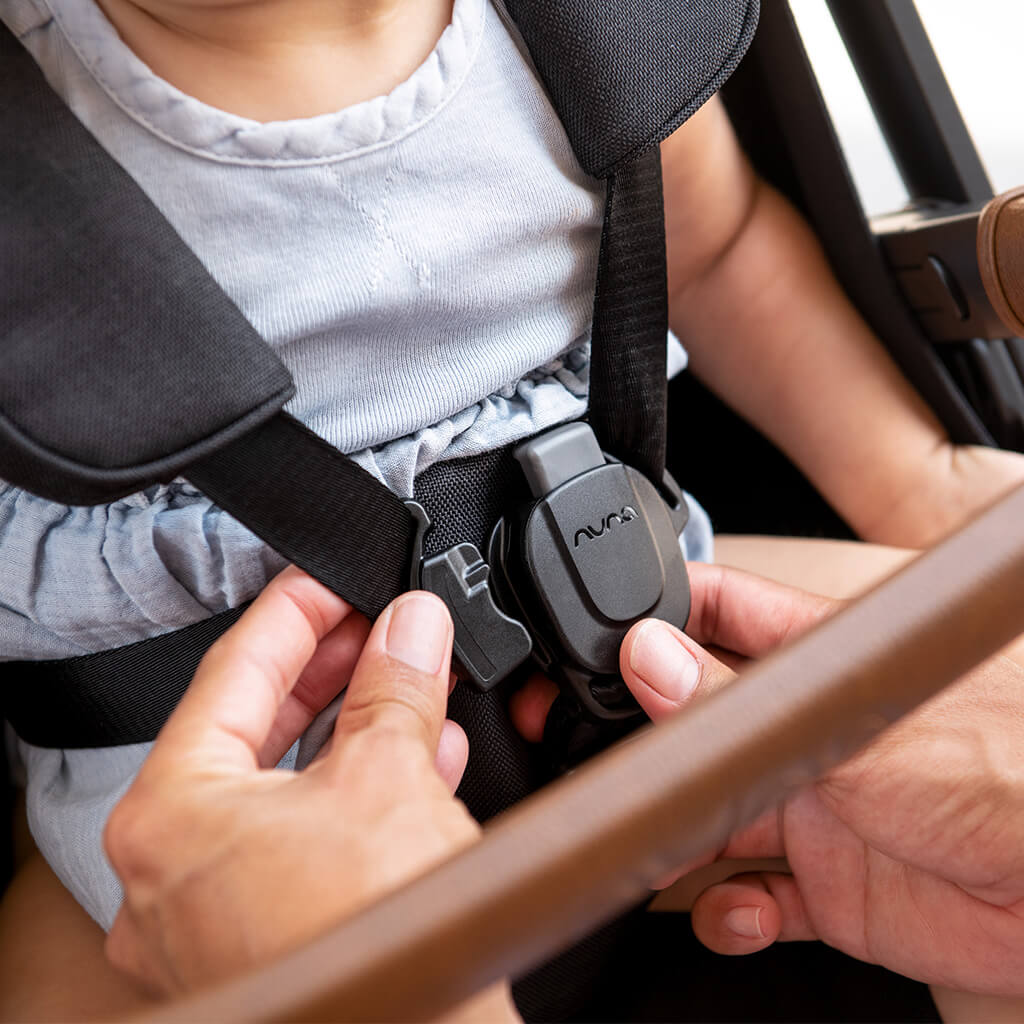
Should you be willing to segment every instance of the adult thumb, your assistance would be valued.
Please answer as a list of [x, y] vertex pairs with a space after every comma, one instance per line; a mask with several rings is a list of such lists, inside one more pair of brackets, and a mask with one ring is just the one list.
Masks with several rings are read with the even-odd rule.
[[434, 595], [420, 590], [400, 595], [387, 607], [374, 624], [356, 666], [335, 724], [334, 736], [373, 728], [394, 738], [410, 736], [423, 742], [432, 756], [436, 754], [444, 722], [448, 691], [453, 633], [451, 618], [444, 603]]
[[643, 709], [653, 721], [658, 721], [679, 710], [695, 699], [708, 695], [735, 678], [735, 673], [674, 626], [659, 620], [649, 619], [635, 624], [626, 635], [620, 648], [620, 669], [629, 689]]

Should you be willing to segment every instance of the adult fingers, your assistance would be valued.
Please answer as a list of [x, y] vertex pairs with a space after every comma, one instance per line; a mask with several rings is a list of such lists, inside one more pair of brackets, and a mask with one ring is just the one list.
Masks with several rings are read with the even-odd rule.
[[348, 684], [370, 629], [370, 622], [361, 614], [353, 612], [345, 617], [319, 644], [279, 711], [259, 758], [262, 768], [275, 765], [296, 740], [301, 736], [319, 712], [331, 702]]
[[758, 951], [777, 941], [815, 940], [818, 936], [808, 916], [795, 879], [788, 874], [766, 873], [739, 875], [706, 889], [695, 901], [691, 914], [692, 927], [699, 940], [711, 950], [724, 955], [742, 955]]
[[784, 858], [786, 854], [783, 826], [784, 805], [767, 810], [751, 822], [732, 835], [719, 854], [720, 858], [736, 860]]
[[740, 570], [701, 563], [688, 563], [692, 605], [685, 632], [702, 644], [715, 645], [747, 657], [759, 657], [805, 631], [841, 606], [840, 602], [768, 580]]
[[[672, 885], [683, 876], [695, 872], [716, 862], [715, 871], [724, 867], [727, 862], [732, 870], [722, 872], [721, 879], [742, 870], [736, 863], [760, 861], [759, 870], [778, 870], [784, 868], [783, 863], [770, 864], [769, 861], [784, 862], [785, 850], [782, 835], [782, 820], [780, 809], [774, 807], [731, 836], [725, 845], [718, 850], [701, 855], [675, 869], [658, 879], [652, 888], [661, 889]], [[747, 873], [756, 870], [752, 866]], [[704, 885], [712, 884], [705, 880]]]
[[[689, 566], [692, 604], [685, 635], [667, 624], [647, 620], [634, 626], [623, 641], [619, 664], [628, 685], [645, 711], [654, 721], [678, 709], [699, 694], [707, 694], [732, 679], [734, 673], [700, 645], [705, 644], [721, 648], [734, 663], [766, 653], [819, 621], [838, 607], [837, 602], [734, 569], [692, 562]], [[557, 688], [550, 681], [535, 675], [513, 696], [510, 709], [514, 723], [526, 740], [539, 741]]]
[[538, 743], [542, 741], [545, 726], [550, 709], [559, 693], [559, 687], [553, 680], [539, 673], [533, 673], [519, 690], [512, 695], [509, 702], [509, 713], [513, 723], [524, 739], [532, 743]]
[[706, 696], [735, 678], [736, 674], [675, 627], [659, 620], [648, 619], [634, 625], [627, 634], [620, 649], [620, 668], [628, 687], [643, 709], [653, 721], [657, 721], [680, 709], [696, 697]]
[[[627, 684], [645, 712], [655, 721], [679, 709], [696, 696], [708, 694], [734, 678], [734, 671], [674, 627], [658, 620], [645, 620], [633, 626], [627, 634], [620, 649], [620, 669]], [[535, 672], [511, 698], [509, 708], [512, 720], [521, 735], [529, 742], [541, 742], [550, 707], [559, 693], [557, 684], [545, 676]]]
[[443, 724], [435, 760], [435, 767], [451, 793], [456, 791], [464, 773], [468, 761], [469, 749], [468, 738], [460, 725], [447, 719]]
[[144, 767], [145, 772], [169, 771], [173, 773], [192, 763], [207, 771], [220, 767], [234, 771], [254, 768], [280, 710], [323, 637], [333, 630], [351, 611], [350, 605], [294, 566], [283, 571], [265, 589], [236, 624], [215, 643], [205, 655], [186, 694], [164, 728]]
[[[424, 744], [433, 760], [436, 754], [445, 717], [453, 633], [451, 618], [444, 603], [431, 593], [416, 591], [400, 596], [385, 609], [371, 630], [357, 665], [335, 724], [335, 736], [375, 727], [392, 735], [412, 737]], [[330, 761], [344, 745], [336, 742], [334, 748], [325, 760]]]
[[[468, 762], [469, 748], [468, 739], [462, 727], [452, 720], [444, 720], [435, 758], [435, 768], [453, 795], [460, 784]], [[309, 764], [314, 765], [328, 757], [334, 745], [334, 737], [330, 736], [318, 751]]]

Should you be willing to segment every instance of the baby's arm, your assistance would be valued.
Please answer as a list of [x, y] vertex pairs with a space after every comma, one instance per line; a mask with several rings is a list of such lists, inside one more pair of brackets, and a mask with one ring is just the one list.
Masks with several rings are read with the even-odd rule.
[[790, 204], [757, 176], [740, 150], [721, 103], [714, 99], [662, 145], [665, 185], [671, 326], [690, 350], [692, 368], [710, 387], [788, 453], [863, 538], [912, 548], [926, 545], [1024, 477], [1024, 459], [1004, 452], [952, 446], [937, 419], [901, 374], [835, 281], [816, 238]]

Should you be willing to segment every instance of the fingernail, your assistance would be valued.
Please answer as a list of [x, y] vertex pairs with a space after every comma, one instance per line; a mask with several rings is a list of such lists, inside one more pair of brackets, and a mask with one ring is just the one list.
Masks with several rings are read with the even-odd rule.
[[731, 910], [724, 916], [724, 924], [737, 936], [750, 939], [762, 939], [766, 937], [760, 925], [761, 907], [753, 906], [741, 906]]
[[630, 668], [640, 679], [666, 699], [675, 702], [681, 702], [690, 696], [696, 688], [700, 675], [700, 666], [691, 654], [679, 641], [669, 627], [655, 620], [649, 620], [643, 624], [632, 645], [630, 655]]
[[450, 621], [447, 611], [439, 600], [422, 594], [411, 594], [402, 597], [393, 607], [386, 634], [385, 647], [387, 654], [394, 659], [416, 670], [433, 675], [440, 673], [448, 647]]

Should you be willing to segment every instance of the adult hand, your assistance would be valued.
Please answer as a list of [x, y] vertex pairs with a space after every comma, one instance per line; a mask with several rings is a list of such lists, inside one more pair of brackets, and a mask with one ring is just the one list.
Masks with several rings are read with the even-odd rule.
[[[442, 601], [425, 593], [405, 594], [390, 605], [371, 628], [345, 604], [309, 577], [291, 568], [274, 580], [233, 628], [209, 650], [182, 702], [161, 733], [137, 780], [110, 817], [105, 836], [108, 855], [124, 886], [125, 902], [108, 937], [108, 955], [115, 964], [164, 993], [187, 990], [262, 962], [306, 940], [475, 840], [479, 829], [452, 793], [466, 761], [465, 736], [444, 718], [452, 637], [451, 621]], [[351, 672], [351, 681], [328, 748], [302, 773], [271, 768], [315, 714], [340, 688]], [[504, 985], [473, 1006], [485, 1017], [514, 1015]]]
[[[820, 939], [852, 955], [927, 982], [1000, 995], [1024, 995], [1024, 673], [1014, 661], [997, 656], [885, 732], [865, 750], [733, 838], [720, 855], [729, 858], [787, 857], [793, 875], [766, 873], [741, 876], [709, 888], [698, 899], [691, 914], [696, 934], [713, 950], [731, 954], [753, 952], [777, 940]], [[758, 657], [828, 614], [836, 603], [738, 572], [692, 565], [694, 607], [688, 628], [695, 640], [662, 623], [640, 623], [625, 637], [621, 667], [632, 692], [655, 720], [728, 683], [734, 674], [695, 641], [721, 647], [745, 657]]]

